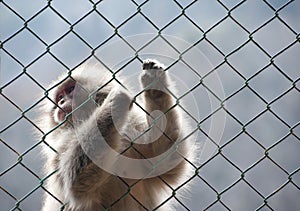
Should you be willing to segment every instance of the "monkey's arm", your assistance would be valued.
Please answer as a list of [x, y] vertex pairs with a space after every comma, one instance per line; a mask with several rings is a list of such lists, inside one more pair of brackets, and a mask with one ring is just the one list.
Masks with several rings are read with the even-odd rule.
[[101, 186], [109, 181], [110, 174], [98, 167], [97, 162], [102, 162], [106, 165], [113, 165], [114, 158], [112, 154], [103, 152], [104, 141], [112, 147], [117, 149], [120, 144], [120, 135], [116, 127], [118, 125], [122, 125], [125, 123], [131, 99], [127, 93], [120, 91], [112, 91], [110, 93], [101, 106], [97, 107], [90, 117], [80, 125], [76, 134], [78, 141], [74, 146], [69, 148], [62, 156], [60, 169], [66, 190], [69, 190], [73, 197], [80, 198], [90, 197], [89, 193], [94, 193], [98, 191]]
[[[180, 150], [173, 150], [174, 153], [172, 158], [181, 160], [178, 164], [164, 175], [166, 179], [178, 178], [178, 176], [184, 168], [185, 163], [181, 156], [183, 153], [183, 157], [187, 151], [187, 145], [185, 140], [181, 140], [183, 132], [181, 131], [184, 127], [178, 108], [175, 105], [175, 100], [169, 91], [172, 91], [171, 82], [168, 75], [165, 71], [164, 66], [154, 60], [148, 60], [143, 63], [143, 72], [141, 76], [141, 82], [144, 89], [145, 89], [144, 96], [146, 110], [148, 114], [147, 117], [148, 125], [151, 126], [154, 133], [148, 133], [150, 139], [155, 138], [155, 140], [150, 140], [151, 144], [148, 144], [147, 148], [142, 147], [138, 148], [149, 158], [161, 155], [175, 145], [179, 143], [175, 148]], [[158, 138], [157, 134], [161, 134]], [[165, 165], [170, 165], [166, 163]]]

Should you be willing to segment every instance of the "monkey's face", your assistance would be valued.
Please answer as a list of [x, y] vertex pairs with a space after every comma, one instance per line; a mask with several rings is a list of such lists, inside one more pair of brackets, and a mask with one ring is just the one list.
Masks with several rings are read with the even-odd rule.
[[[72, 111], [72, 101], [74, 93], [75, 86], [75, 82], [74, 80], [70, 80], [65, 83], [59, 86], [56, 91], [54, 95], [54, 101], [56, 105], [54, 109], [54, 114], [53, 112], [54, 117], [54, 121], [57, 123], [59, 123], [65, 120], [67, 114], [70, 114]], [[72, 117], [70, 115], [67, 120], [72, 121]]]

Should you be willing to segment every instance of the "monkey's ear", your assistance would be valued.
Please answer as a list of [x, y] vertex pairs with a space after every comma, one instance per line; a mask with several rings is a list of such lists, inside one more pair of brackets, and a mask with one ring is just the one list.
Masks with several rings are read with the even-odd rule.
[[100, 106], [104, 101], [107, 97], [109, 93], [108, 92], [104, 92], [100, 91], [96, 93], [94, 97], [95, 103], [99, 105]]

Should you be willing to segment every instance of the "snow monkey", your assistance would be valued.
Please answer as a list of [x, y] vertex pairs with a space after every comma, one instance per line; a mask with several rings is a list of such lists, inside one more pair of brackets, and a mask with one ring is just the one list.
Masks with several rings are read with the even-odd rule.
[[[45, 98], [41, 118], [41, 128], [45, 132], [44, 139], [45, 146], [42, 153], [46, 159], [44, 168], [46, 174], [44, 182], [45, 194], [42, 211], [66, 210], [71, 211], [96, 211], [107, 210], [126, 211], [149, 210], [175, 210], [172, 204], [174, 193], [178, 197], [186, 185], [181, 186], [187, 179], [191, 172], [191, 165], [188, 161], [192, 162], [195, 146], [191, 144], [193, 137], [190, 132], [188, 123], [183, 116], [184, 114], [176, 102], [174, 84], [164, 66], [157, 61], [148, 59], [143, 62], [139, 80], [143, 91], [138, 94], [142, 98], [141, 102], [137, 102], [137, 97], [132, 97], [129, 91], [120, 88], [119, 84], [114, 79], [105, 81], [106, 76], [100, 79], [92, 75], [88, 75], [75, 69], [70, 76], [55, 82], [56, 86], [49, 87], [49, 95]], [[76, 109], [73, 102], [75, 97], [80, 98], [80, 91], [76, 91], [77, 85], [91, 94], [86, 99], [91, 102], [94, 106], [88, 116], [78, 121], [78, 116], [75, 120]], [[97, 147], [99, 143], [105, 143], [101, 147]], [[75, 129], [75, 121], [77, 125]]]

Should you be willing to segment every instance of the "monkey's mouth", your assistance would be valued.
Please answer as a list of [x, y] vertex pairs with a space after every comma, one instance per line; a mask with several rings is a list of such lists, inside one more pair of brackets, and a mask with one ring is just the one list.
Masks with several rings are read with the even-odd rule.
[[65, 121], [65, 120], [67, 116], [67, 121], [73, 122], [72, 121], [72, 114], [71, 116], [72, 111], [72, 107], [70, 106], [66, 106], [58, 110], [58, 114], [57, 115], [59, 122], [61, 122]]

